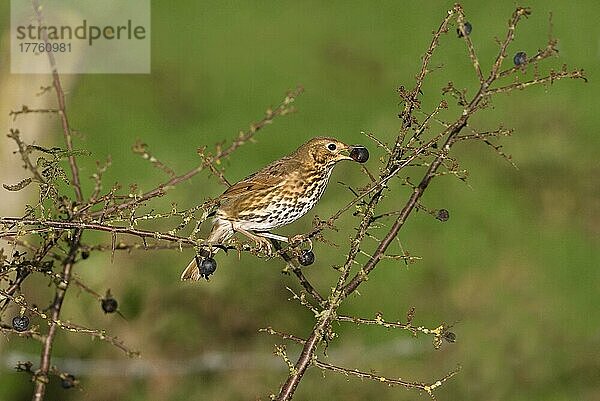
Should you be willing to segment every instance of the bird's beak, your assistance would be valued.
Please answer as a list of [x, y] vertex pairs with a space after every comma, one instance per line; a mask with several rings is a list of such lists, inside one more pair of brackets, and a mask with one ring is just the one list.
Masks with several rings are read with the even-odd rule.
[[339, 152], [339, 156], [337, 160], [352, 160], [360, 163], [364, 163], [368, 160], [369, 156], [368, 149], [361, 145], [346, 145], [344, 149]]
[[355, 147], [351, 145], [347, 145], [346, 147], [339, 152], [340, 158], [340, 160], [353, 160], [351, 156], [350, 158], [350, 154], [354, 148]]

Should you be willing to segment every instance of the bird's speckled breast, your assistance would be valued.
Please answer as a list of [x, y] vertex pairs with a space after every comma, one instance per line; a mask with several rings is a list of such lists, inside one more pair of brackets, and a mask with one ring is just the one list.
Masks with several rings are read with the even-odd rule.
[[266, 231], [289, 224], [300, 218], [313, 208], [325, 192], [333, 167], [326, 169], [321, 173], [309, 176], [293, 175], [279, 187], [263, 191], [258, 202], [252, 208], [248, 208], [239, 214], [235, 220], [243, 223], [243, 229], [258, 231]]

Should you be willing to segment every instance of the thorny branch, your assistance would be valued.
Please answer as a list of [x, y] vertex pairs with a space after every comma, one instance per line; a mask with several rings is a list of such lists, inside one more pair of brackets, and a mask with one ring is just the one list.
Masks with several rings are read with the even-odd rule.
[[[67, 321], [63, 321], [54, 319], [54, 313], [50, 316], [38, 309], [37, 307], [28, 305], [22, 295], [15, 297], [0, 289], [0, 294], [13, 302], [17, 305], [25, 310], [32, 315], [35, 315], [44, 320], [49, 326], [61, 329], [68, 332], [86, 334], [95, 338], [108, 342], [124, 352], [128, 356], [132, 357], [139, 356], [139, 352], [129, 349], [122, 341], [115, 337], [109, 335], [103, 330], [93, 329], [84, 327]], [[45, 336], [41, 336], [37, 330], [33, 329], [25, 332], [14, 331], [17, 333], [24, 333], [30, 335], [36, 335], [39, 340], [45, 344]], [[71, 278], [73, 283], [88, 290], [86, 286], [77, 279]], [[9, 326], [4, 327], [6, 331]]]
[[[73, 151], [71, 129], [67, 114], [65, 97], [56, 65], [53, 52], [47, 52], [52, 72], [52, 81], [58, 104], [58, 113], [62, 126], [65, 144], [67, 150], [72, 182], [75, 192], [75, 199], [77, 203], [82, 203], [83, 197], [79, 176], [79, 171]], [[54, 299], [51, 308], [52, 321], [59, 321], [62, 307], [68, 287], [76, 255], [80, 245], [82, 230], [77, 229], [72, 232], [69, 247], [69, 253], [63, 262], [62, 275], [63, 280], [56, 288]], [[45, 338], [42, 350], [40, 366], [34, 375], [34, 393], [32, 399], [36, 401], [40, 401], [44, 399], [48, 377], [51, 366], [51, 355], [57, 327], [56, 323], [52, 323]], [[43, 25], [43, 18], [38, 0], [33, 0], [32, 3], [39, 27]], [[43, 40], [48, 45], [48, 34], [44, 31]]]
[[[453, 123], [446, 126], [438, 137], [445, 138], [440, 152], [433, 154], [433, 158], [419, 184], [415, 188], [388, 232], [379, 243], [369, 260], [348, 280], [351, 269], [363, 239], [373, 220], [373, 212], [383, 195], [383, 183], [400, 170], [408, 166], [406, 159], [426, 152], [431, 147], [431, 143], [414, 148], [411, 140], [406, 145], [405, 138], [414, 121], [413, 112], [421, 107], [418, 98], [424, 80], [428, 72], [428, 66], [442, 35], [448, 32], [448, 25], [453, 18], [457, 19], [461, 32], [466, 36], [464, 25], [465, 17], [462, 7], [457, 4], [448, 14], [434, 35], [431, 43], [422, 61], [422, 65], [413, 90], [408, 91], [401, 87], [400, 94], [406, 106], [400, 115], [402, 122], [402, 128], [389, 157], [387, 165], [380, 177], [377, 191], [372, 196], [368, 190], [370, 200], [362, 212], [363, 217], [356, 234], [350, 244], [350, 248], [338, 282], [328, 298], [326, 307], [320, 313], [310, 335], [302, 343], [303, 347], [299, 358], [291, 369], [288, 377], [275, 398], [279, 401], [291, 400], [298, 385], [308, 367], [316, 362], [315, 355], [318, 347], [328, 340], [331, 325], [337, 318], [337, 311], [341, 303], [361, 285], [384, 257], [386, 251], [396, 237], [411, 213], [417, 206], [421, 197], [440, 167], [448, 157], [451, 148], [458, 141], [460, 132], [466, 127], [471, 116], [488, 102], [492, 95], [530, 86], [550, 83], [563, 78], [584, 78], [582, 71], [578, 70], [570, 72], [565, 68], [559, 73], [552, 72], [546, 77], [536, 77], [532, 80], [521, 84], [512, 84], [494, 89], [490, 87], [501, 77], [500, 70], [509, 45], [513, 40], [517, 25], [522, 17], [530, 14], [530, 9], [518, 7], [510, 19], [506, 37], [502, 44], [487, 79], [483, 74], [471, 40], [467, 37], [466, 42], [480, 85], [479, 89], [463, 107], [459, 117]], [[551, 51], [541, 53], [532, 62], [536, 63], [555, 53]], [[340, 215], [335, 215], [327, 223], [327, 227], [331, 225]], [[331, 369], [340, 372], [350, 372], [343, 368]], [[427, 393], [433, 397], [432, 388], [428, 387]], [[317, 227], [317, 233], [326, 226]]]
[[0, 217], [0, 223], [9, 224], [29, 225], [46, 227], [41, 229], [31, 228], [29, 229], [21, 228], [16, 232], [10, 231], [0, 232], [0, 238], [18, 235], [46, 232], [52, 229], [64, 230], [79, 229], [85, 229], [108, 232], [112, 233], [113, 236], [117, 234], [128, 234], [142, 238], [150, 238], [174, 242], [182, 245], [185, 244], [196, 246], [202, 246], [202, 240], [195, 240], [166, 233], [137, 229], [126, 227], [113, 226], [100, 223], [89, 223], [77, 221], [47, 220], [26, 219], [6, 217]]
[[[196, 239], [197, 229], [187, 238], [175, 234], [194, 220], [206, 220], [211, 201], [185, 212], [173, 211], [162, 216], [181, 218], [181, 222], [175, 229], [163, 232], [138, 229], [133, 226], [148, 219], [161, 218], [155, 214], [136, 216], [136, 211], [147, 201], [162, 195], [169, 189], [191, 178], [206, 168], [215, 173], [219, 164], [241, 146], [254, 139], [255, 134], [278, 117], [294, 112], [293, 103], [302, 92], [301, 86], [289, 92], [280, 104], [267, 110], [263, 118], [238, 135], [228, 146], [218, 145], [215, 155], [201, 153], [202, 163], [185, 173], [177, 175], [173, 170], [149, 153], [146, 145], [140, 142], [133, 146], [133, 150], [169, 176], [167, 181], [148, 191], [137, 195], [133, 187], [127, 195], [119, 194], [119, 186], [114, 186], [106, 193], [102, 194], [102, 176], [111, 163], [99, 165], [94, 176], [94, 191], [86, 201], [82, 191], [77, 156], [82, 153], [74, 149], [72, 131], [68, 116], [65, 95], [53, 53], [47, 52], [52, 74], [52, 84], [44, 92], [53, 89], [56, 96], [57, 108], [33, 109], [23, 104], [22, 109], [9, 113], [15, 119], [32, 114], [57, 114], [62, 127], [65, 150], [44, 148], [36, 145], [28, 145], [21, 139], [18, 130], [11, 130], [9, 137], [15, 140], [26, 170], [33, 176], [13, 185], [4, 184], [6, 190], [17, 191], [35, 182], [40, 186], [40, 199], [37, 205], [27, 206], [25, 215], [19, 218], [1, 217], [0, 237], [13, 244], [13, 260], [9, 263], [1, 254], [2, 268], [0, 272], [0, 312], [5, 311], [10, 301], [19, 307], [24, 320], [31, 314], [48, 321], [48, 333], [13, 328], [1, 322], [2, 332], [35, 338], [42, 342], [42, 346], [39, 369], [32, 373], [34, 385], [33, 401], [44, 400], [49, 376], [57, 370], [51, 364], [52, 350], [58, 329], [88, 334], [106, 341], [132, 356], [136, 354], [119, 340], [101, 331], [94, 330], [61, 320], [61, 311], [71, 282], [88, 292], [98, 294], [72, 276], [74, 267], [79, 260], [78, 256], [93, 250], [107, 250], [105, 246], [87, 246], [82, 243], [82, 234], [89, 230], [110, 232], [111, 236], [110, 250], [125, 249], [180, 249], [185, 246], [202, 247], [202, 240]], [[61, 261], [61, 273], [52, 276], [55, 291], [48, 315], [28, 306], [21, 291], [22, 283], [33, 273], [49, 274], [52, 264], [48, 257]], [[75, 193], [73, 201], [69, 196], [61, 195], [57, 185], [58, 179], [70, 183]], [[137, 236], [144, 244], [124, 244], [117, 240], [117, 234]], [[43, 25], [42, 8], [37, 0], [32, 0], [33, 11], [39, 25]], [[41, 245], [37, 248], [21, 238], [28, 235], [40, 238]], [[28, 249], [34, 253], [28, 260], [14, 250], [19, 246]], [[54, 249], [66, 238], [67, 245], [66, 256]], [[59, 166], [63, 157], [68, 162], [69, 175]], [[33, 152], [39, 152], [43, 155], [34, 162], [31, 157]], [[147, 244], [146, 239], [164, 242]], [[41, 39], [48, 43], [47, 31]], [[195, 214], [199, 210], [204, 214], [200, 218]], [[119, 225], [123, 220], [130, 226]]]
[[[399, 115], [401, 126], [391, 145], [371, 134], [365, 134], [375, 142], [386, 158], [378, 176], [363, 170], [370, 183], [354, 192], [356, 196], [326, 220], [316, 220], [312, 231], [298, 236], [289, 247], [283, 248], [276, 240], [272, 243], [285, 265], [284, 271], [294, 273], [305, 292], [293, 293], [293, 298], [315, 315], [315, 324], [306, 338], [278, 331], [270, 327], [262, 331], [292, 342], [303, 349], [295, 362], [288, 357], [284, 346], [277, 346], [277, 352], [289, 366], [289, 375], [274, 400], [290, 400], [309, 366], [346, 375], [419, 390], [434, 398], [433, 391], [456, 374], [456, 370], [430, 383], [394, 378], [334, 365], [317, 358], [317, 351], [334, 339], [333, 322], [373, 325], [409, 331], [413, 335], [432, 335], [434, 347], [439, 348], [444, 340], [452, 343], [455, 338], [447, 324], [427, 328], [413, 323], [414, 309], [409, 310], [405, 322], [384, 320], [379, 313], [372, 319], [340, 315], [338, 311], [343, 302], [360, 287], [382, 259], [415, 260], [400, 247], [403, 255], [391, 255], [387, 252], [414, 209], [429, 210], [421, 204], [421, 197], [434, 178], [446, 174], [464, 177], [450, 151], [457, 142], [480, 141], [490, 146], [501, 156], [511, 160], [494, 142], [513, 132], [504, 128], [482, 131], [469, 127], [469, 120], [477, 111], [487, 107], [494, 96], [538, 85], [548, 85], [566, 78], [585, 79], [583, 71], [563, 68], [543, 75], [538, 68], [541, 62], [557, 54], [556, 40], [550, 36], [546, 46], [522, 65], [501, 69], [520, 20], [531, 13], [527, 8], [517, 8], [509, 21], [507, 32], [488, 74], [483, 71], [473, 42], [466, 28], [466, 16], [458, 3], [448, 12], [435, 32], [423, 58], [412, 89], [400, 87], [398, 92], [404, 106]], [[0, 321], [0, 329], [3, 333], [30, 337], [42, 342], [40, 365], [33, 375], [35, 389], [33, 400], [43, 400], [49, 376], [58, 371], [51, 364], [53, 342], [59, 329], [87, 334], [107, 341], [131, 356], [136, 355], [124, 343], [100, 330], [89, 329], [60, 319], [68, 285], [73, 284], [97, 298], [102, 297], [73, 276], [73, 267], [92, 251], [181, 249], [185, 247], [202, 248], [203, 240], [198, 238], [200, 226], [210, 215], [214, 202], [209, 198], [202, 204], [187, 210], [179, 210], [175, 204], [169, 212], [146, 211], [147, 203], [203, 171], [215, 176], [223, 185], [230, 186], [221, 166], [240, 146], [255, 140], [255, 134], [279, 117], [295, 111], [292, 104], [302, 92], [301, 87], [289, 92], [277, 106], [268, 109], [262, 118], [237, 135], [230, 144], [218, 143], [211, 154], [205, 146], [197, 149], [201, 160], [196, 167], [180, 174], [152, 154], [147, 146], [140, 141], [133, 146], [134, 151], [168, 176], [167, 180], [148, 190], [141, 191], [134, 185], [124, 192], [117, 184], [104, 192], [101, 178], [112, 162], [98, 164], [93, 176], [94, 190], [87, 199], [82, 192], [77, 161], [78, 152], [74, 149], [64, 93], [52, 53], [48, 53], [52, 73], [52, 87], [57, 97], [57, 109], [30, 109], [26, 106], [10, 114], [15, 120], [29, 114], [50, 113], [59, 116], [66, 150], [27, 145], [15, 129], [9, 135], [16, 143], [25, 168], [32, 176], [5, 188], [15, 191], [34, 183], [40, 186], [40, 201], [34, 206], [27, 206], [23, 217], [0, 217], [0, 238], [12, 243], [12, 261], [1, 254], [0, 286], [0, 313], [11, 302], [22, 310], [20, 315], [36, 316], [48, 322], [48, 333], [41, 333], [36, 328], [20, 331]], [[442, 91], [442, 96], [451, 95], [457, 102], [457, 115], [452, 122], [441, 121], [440, 112], [453, 106], [443, 98], [431, 112], [421, 111], [422, 87], [431, 70], [430, 65], [442, 38], [455, 23], [471, 60], [479, 87], [473, 95], [457, 89], [451, 81]], [[350, 211], [360, 218], [336, 283], [327, 296], [319, 292], [304, 274], [298, 262], [298, 244], [308, 239], [324, 240], [325, 229], [336, 229], [335, 223]], [[34, 272], [50, 276], [56, 288], [48, 316], [29, 306], [21, 289], [23, 281]], [[400, 210], [378, 210], [381, 200], [391, 192], [390, 183], [396, 177], [412, 191]], [[81, 241], [85, 231], [109, 232], [110, 244], [88, 244]], [[179, 219], [178, 223], [169, 230], [153, 230], [137, 226], [159, 219]], [[417, 184], [400, 175], [411, 167], [425, 170]], [[60, 193], [56, 183], [67, 178], [75, 193], [73, 198]], [[136, 236], [142, 243], [123, 242], [117, 236]], [[519, 73], [525, 75], [528, 68], [533, 68], [533, 78], [521, 82]], [[32, 0], [39, 24], [43, 18], [37, 0]], [[365, 239], [376, 239], [375, 250], [368, 251]], [[54, 273], [51, 266], [54, 261], [60, 261], [60, 273]], [[258, 252], [251, 247], [237, 245], [238, 251]], [[69, 174], [60, 168], [63, 158], [69, 164]], [[38, 245], [24, 240], [25, 235], [38, 238]], [[16, 248], [27, 250], [33, 254], [26, 259]], [[366, 255], [367, 261], [361, 264], [357, 261], [358, 255]], [[42, 154], [35, 163], [32, 158], [34, 151]], [[190, 235], [181, 234], [191, 225], [193, 229]], [[381, 235], [372, 232], [385, 229]], [[59, 247], [66, 240], [67, 248]], [[501, 81], [510, 77], [512, 82]]]

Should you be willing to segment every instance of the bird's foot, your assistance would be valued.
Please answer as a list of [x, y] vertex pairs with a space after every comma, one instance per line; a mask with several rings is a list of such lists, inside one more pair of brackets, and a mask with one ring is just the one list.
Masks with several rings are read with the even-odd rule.
[[271, 242], [266, 238], [260, 234], [256, 233], [237, 227], [236, 230], [237, 231], [254, 241], [256, 245], [257, 250], [260, 252], [264, 252], [267, 256], [271, 256], [273, 253], [273, 248]]
[[264, 253], [269, 257], [273, 255], [273, 246], [269, 240], [267, 238], [258, 236], [255, 239], [256, 246], [259, 251]]

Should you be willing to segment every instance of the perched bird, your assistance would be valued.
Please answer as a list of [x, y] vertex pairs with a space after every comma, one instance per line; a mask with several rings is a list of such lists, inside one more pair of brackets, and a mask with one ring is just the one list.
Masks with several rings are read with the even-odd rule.
[[216, 263], [212, 257], [218, 248], [213, 246], [222, 244], [236, 232], [243, 234], [256, 242], [259, 247], [271, 253], [271, 244], [267, 238], [271, 238], [288, 242], [287, 238], [270, 233], [272, 229], [289, 224], [303, 216], [319, 201], [325, 190], [334, 166], [341, 160], [353, 160], [363, 163], [368, 159], [368, 150], [362, 146], [349, 146], [336, 139], [327, 137], [316, 137], [303, 144], [291, 154], [273, 162], [262, 169], [233, 185], [217, 198], [217, 206], [212, 229], [206, 241], [209, 248], [200, 251], [201, 260], [197, 255], [182, 273], [181, 280], [197, 280], [208, 277], [216, 268]]

